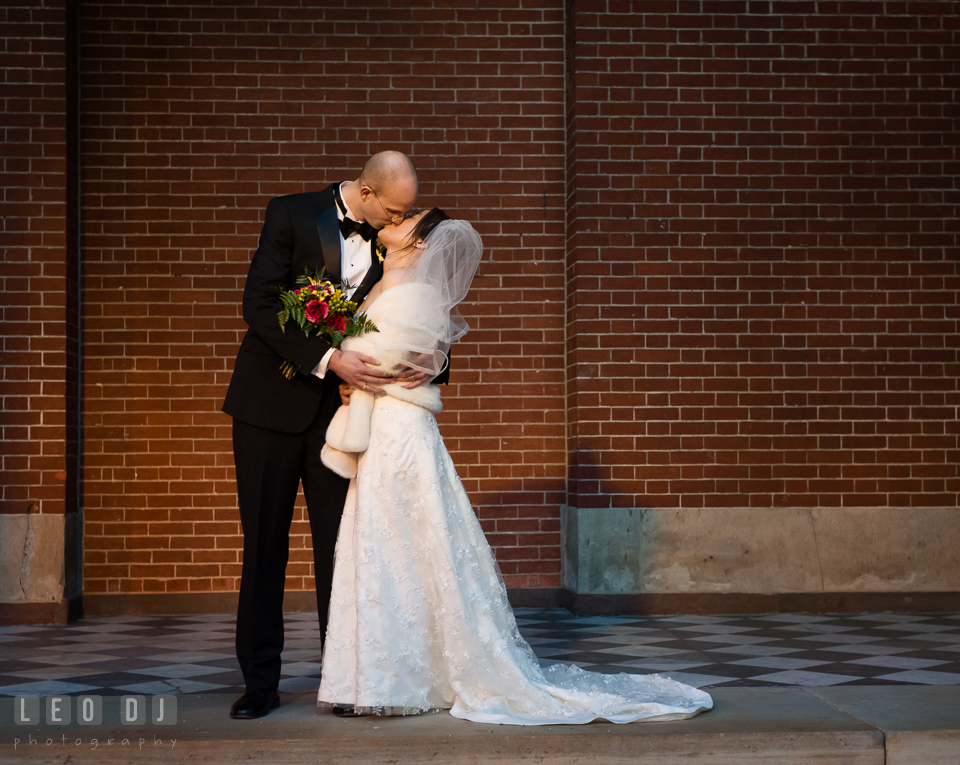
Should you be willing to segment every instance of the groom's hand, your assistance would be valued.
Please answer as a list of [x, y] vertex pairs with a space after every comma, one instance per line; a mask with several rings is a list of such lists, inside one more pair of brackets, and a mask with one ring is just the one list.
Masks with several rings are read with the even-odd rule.
[[375, 394], [382, 393], [382, 388], [377, 387], [393, 381], [393, 377], [374, 368], [380, 363], [377, 359], [354, 351], [338, 350], [331, 357], [328, 366], [339, 378], [353, 388]]

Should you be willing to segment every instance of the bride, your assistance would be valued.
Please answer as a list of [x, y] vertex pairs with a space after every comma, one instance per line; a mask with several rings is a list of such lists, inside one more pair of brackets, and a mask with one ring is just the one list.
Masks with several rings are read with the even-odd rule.
[[[518, 630], [497, 565], [438, 430], [434, 414], [440, 410], [439, 388], [429, 385], [411, 389], [392, 382], [378, 396], [361, 390], [349, 391], [349, 406], [341, 407], [328, 430], [323, 462], [351, 480], [339, 532], [318, 706], [352, 707], [354, 714], [409, 714], [448, 708], [453, 716], [471, 721], [529, 725], [589, 722], [600, 717], [615, 722], [687, 719], [713, 706], [709, 694], [661, 676], [604, 675], [561, 663], [543, 669]], [[466, 295], [483, 251], [480, 239], [468, 222], [451, 219], [435, 208], [379, 232], [386, 254], [380, 288], [361, 307], [381, 331], [345, 341], [345, 346], [375, 356], [385, 370], [402, 361], [433, 376], [445, 366], [451, 343], [468, 329], [456, 306]]]

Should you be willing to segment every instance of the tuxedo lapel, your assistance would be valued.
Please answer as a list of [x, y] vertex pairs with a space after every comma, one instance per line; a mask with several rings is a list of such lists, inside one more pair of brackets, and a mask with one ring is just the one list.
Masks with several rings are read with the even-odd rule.
[[339, 283], [341, 276], [341, 241], [336, 204], [316, 214], [316, 225], [320, 241], [327, 277], [335, 284]]
[[375, 253], [376, 238], [370, 242], [371, 254], [371, 265], [365, 276], [350, 299], [359, 305], [372, 288], [381, 277], [383, 273], [383, 265]]

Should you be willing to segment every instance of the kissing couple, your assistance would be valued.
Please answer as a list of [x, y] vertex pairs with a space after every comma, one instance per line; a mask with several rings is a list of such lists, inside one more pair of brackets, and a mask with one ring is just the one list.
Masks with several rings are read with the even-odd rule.
[[[468, 221], [451, 219], [439, 207], [414, 213], [419, 181], [412, 161], [399, 151], [383, 151], [369, 158], [356, 180], [334, 183], [323, 190], [274, 198], [268, 204], [258, 247], [251, 262], [243, 294], [243, 317], [247, 326], [222, 410], [233, 418], [233, 444], [244, 547], [235, 644], [247, 691], [231, 708], [231, 718], [256, 719], [278, 705], [283, 633], [282, 605], [289, 532], [298, 486], [302, 483], [312, 535], [322, 659], [318, 704], [340, 715], [411, 714], [440, 709], [466, 720], [523, 725], [685, 719], [713, 706], [709, 694], [659, 675], [598, 674], [559, 662], [543, 669], [519, 631], [497, 565], [434, 420], [450, 373], [450, 345], [469, 329], [456, 307], [466, 296], [482, 255], [481, 239]], [[320, 337], [280, 328], [278, 289], [290, 290], [299, 276], [323, 270], [331, 280], [352, 285], [351, 298], [380, 331], [349, 338], [336, 350]], [[282, 364], [296, 371], [289, 379], [279, 371]]]

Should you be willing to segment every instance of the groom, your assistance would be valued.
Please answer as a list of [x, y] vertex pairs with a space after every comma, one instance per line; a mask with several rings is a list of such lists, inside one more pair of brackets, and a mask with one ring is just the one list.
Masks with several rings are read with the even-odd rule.
[[[237, 655], [247, 691], [231, 708], [231, 718], [257, 719], [279, 704], [278, 688], [283, 644], [283, 596], [289, 532], [298, 486], [302, 483], [311, 528], [321, 644], [325, 633], [334, 562], [334, 547], [349, 482], [323, 466], [319, 457], [326, 429], [341, 401], [338, 388], [341, 382], [377, 393], [388, 376], [366, 365], [377, 360], [352, 351], [334, 351], [321, 337], [306, 337], [294, 324], [281, 331], [277, 316], [280, 306], [278, 289], [293, 289], [298, 276], [323, 270], [334, 283], [345, 280], [356, 287], [351, 299], [359, 304], [382, 275], [382, 266], [375, 254], [376, 231], [403, 222], [416, 201], [418, 182], [414, 164], [400, 152], [386, 151], [369, 158], [357, 180], [334, 184], [321, 191], [273, 198], [268, 205], [259, 244], [250, 264], [243, 295], [243, 318], [249, 327], [240, 346], [223, 410], [233, 418], [233, 446], [244, 547], [236, 630]], [[409, 369], [400, 375], [410, 384], [425, 382], [426, 375]], [[279, 370], [286, 361], [298, 372], [289, 381]]]

